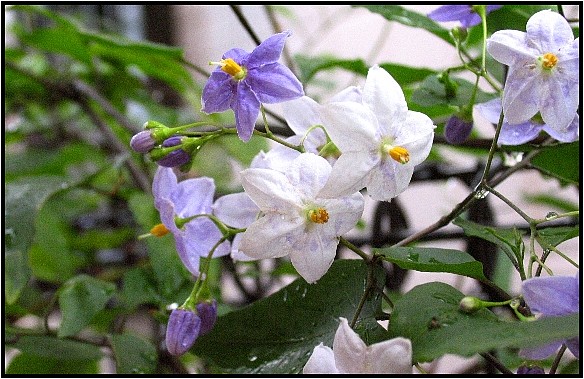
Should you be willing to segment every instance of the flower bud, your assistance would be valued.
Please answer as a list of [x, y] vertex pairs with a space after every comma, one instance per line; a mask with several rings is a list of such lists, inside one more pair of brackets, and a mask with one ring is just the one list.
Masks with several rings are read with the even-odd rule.
[[202, 302], [197, 304], [196, 308], [199, 316], [201, 320], [200, 334], [203, 335], [209, 332], [213, 327], [217, 319], [217, 303], [215, 299], [210, 302]]
[[444, 131], [444, 136], [447, 142], [451, 144], [459, 144], [465, 142], [468, 138], [472, 130], [473, 124], [472, 119], [468, 121], [462, 118], [457, 115], [453, 115], [447, 122]]
[[534, 365], [521, 365], [517, 370], [517, 374], [520, 375], [541, 375], [545, 374], [545, 373], [544, 369], [538, 366]]
[[468, 32], [466, 28], [461, 26], [456, 26], [450, 30], [450, 33], [453, 39], [459, 43], [461, 43], [465, 41], [468, 35]]
[[[157, 160], [157, 164], [161, 166], [168, 167], [176, 167], [181, 166], [189, 162], [191, 158], [191, 155], [181, 148], [179, 148], [168, 153], [163, 157]], [[162, 143], [162, 147], [170, 147], [180, 145], [182, 137], [178, 136], [174, 136], [167, 139]]]
[[201, 319], [195, 312], [184, 309], [174, 309], [171, 314], [168, 322], [165, 340], [168, 352], [173, 355], [180, 356], [190, 349], [196, 340], [200, 333], [201, 327]]
[[483, 308], [483, 302], [479, 299], [475, 297], [471, 296], [467, 296], [460, 300], [459, 306], [461, 310], [467, 313], [471, 313]]
[[130, 145], [133, 150], [139, 153], [147, 153], [151, 151], [156, 145], [156, 141], [153, 137], [151, 131], [145, 130], [136, 134], [131, 138]]

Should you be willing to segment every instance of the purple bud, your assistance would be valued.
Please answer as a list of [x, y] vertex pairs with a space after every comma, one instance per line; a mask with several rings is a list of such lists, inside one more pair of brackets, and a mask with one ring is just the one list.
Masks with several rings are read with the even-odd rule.
[[152, 136], [151, 131], [145, 130], [136, 134], [131, 138], [130, 145], [133, 150], [139, 153], [147, 153], [151, 151], [155, 146], [156, 142]]
[[209, 332], [213, 327], [217, 319], [217, 303], [215, 299], [210, 302], [203, 302], [199, 303], [196, 307], [198, 314], [201, 319], [201, 323], [200, 334], [203, 335]]
[[534, 365], [521, 365], [517, 370], [517, 374], [520, 375], [541, 375], [545, 374], [545, 373], [544, 369], [538, 366]]
[[195, 312], [183, 309], [174, 309], [171, 314], [168, 322], [165, 340], [168, 352], [173, 355], [179, 356], [185, 353], [193, 345], [200, 333], [201, 327], [201, 319]]
[[471, 132], [473, 125], [472, 120], [468, 121], [464, 120], [459, 117], [455, 115], [451, 117], [447, 122], [444, 131], [444, 136], [447, 142], [451, 144], [459, 144], [465, 142], [468, 138]]
[[[181, 166], [189, 162], [191, 158], [190, 154], [183, 150], [180, 148], [169, 153], [164, 157], [156, 161], [160, 166], [169, 167], [174, 167]], [[180, 145], [182, 137], [178, 136], [174, 136], [165, 140], [162, 144], [163, 147], [168, 147]]]

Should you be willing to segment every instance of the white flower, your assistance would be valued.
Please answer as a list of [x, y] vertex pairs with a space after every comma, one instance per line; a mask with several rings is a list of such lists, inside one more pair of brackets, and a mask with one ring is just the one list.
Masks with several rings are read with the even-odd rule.
[[297, 157], [290, 165], [285, 173], [275, 170], [259, 168], [249, 168], [241, 173], [242, 184], [246, 192], [264, 215], [248, 227], [239, 244], [239, 250], [248, 256], [257, 259], [281, 257], [289, 255], [293, 265], [301, 276], [309, 283], [315, 282], [325, 274], [334, 259], [340, 236], [352, 229], [362, 215], [364, 204], [363, 197], [357, 192], [343, 197], [323, 199], [317, 195], [329, 177], [331, 170], [329, 163], [323, 158], [311, 153], [305, 153]]
[[400, 337], [367, 346], [351, 328], [345, 318], [340, 318], [341, 322], [334, 337], [333, 349], [323, 345], [322, 343], [315, 347], [303, 370], [303, 374], [412, 374], [412, 350], [410, 340]]
[[406, 189], [416, 166], [426, 159], [430, 151], [433, 140], [435, 126], [429, 117], [424, 114], [408, 110], [402, 90], [394, 79], [384, 70], [377, 65], [370, 68], [364, 88], [361, 102], [348, 101], [328, 103], [321, 108], [321, 118], [332, 140], [343, 153], [334, 165], [329, 180], [320, 194], [323, 198], [350, 194], [366, 187], [369, 195], [376, 200], [390, 200]]

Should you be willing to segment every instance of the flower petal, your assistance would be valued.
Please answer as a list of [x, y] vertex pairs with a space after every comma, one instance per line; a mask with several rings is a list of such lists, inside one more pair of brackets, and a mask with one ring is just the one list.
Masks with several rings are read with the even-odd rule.
[[[224, 54], [223, 53], [222, 59], [232, 58], [236, 63], [237, 63], [241, 65], [247, 58], [250, 54], [244, 50], [240, 48], [233, 48], [229, 50]], [[221, 70], [220, 66], [215, 70]]]
[[231, 258], [235, 261], [250, 261], [257, 260], [257, 258], [250, 257], [246, 255], [242, 252], [240, 251], [239, 246], [242, 236], [243, 238], [243, 233], [239, 233], [234, 237], [232, 242], [231, 245]]
[[494, 59], [501, 63], [511, 66], [522, 66], [526, 64], [534, 64], [540, 53], [538, 50], [527, 45], [526, 37], [526, 33], [515, 30], [502, 30], [493, 33], [491, 37], [487, 39], [487, 51]]
[[239, 138], [245, 142], [249, 141], [253, 133], [255, 127], [255, 123], [258, 117], [260, 108], [260, 103], [255, 94], [249, 86], [243, 81], [237, 87], [237, 94], [230, 107], [234, 110], [236, 122], [236, 127]]
[[348, 101], [353, 102], [362, 103], [362, 99], [363, 97], [361, 89], [355, 86], [349, 86], [335, 95], [330, 99], [330, 102], [343, 102]]
[[370, 173], [380, 161], [380, 155], [376, 152], [372, 153], [364, 152], [347, 152], [342, 154], [334, 164], [328, 180], [317, 196], [321, 198], [335, 198], [341, 196], [348, 196], [364, 188], [367, 184]]
[[207, 114], [222, 112], [230, 108], [237, 91], [237, 84], [230, 75], [220, 70], [217, 70], [212, 72], [211, 76], [204, 86], [202, 93], [202, 107], [201, 111]]
[[256, 220], [260, 211], [256, 204], [253, 202], [247, 193], [241, 192], [243, 193], [237, 193], [225, 195], [217, 199], [213, 205], [213, 214], [219, 218], [223, 222], [229, 226], [237, 228], [245, 228]]
[[368, 150], [377, 149], [379, 144], [378, 125], [377, 118], [369, 108], [362, 104], [354, 102], [339, 102], [326, 104], [321, 107], [321, 119], [332, 140], [343, 153]]
[[577, 337], [575, 338], [569, 339], [565, 341], [565, 344], [575, 357], [579, 359], [580, 343], [580, 339], [581, 338]]
[[544, 125], [529, 121], [520, 124], [512, 125], [506, 122], [503, 123], [501, 129], [497, 143], [500, 145], [519, 145], [530, 141], [536, 138], [540, 133]]
[[315, 347], [312, 354], [306, 363], [303, 369], [303, 374], [338, 374], [339, 372], [335, 366], [335, 362], [333, 350], [329, 347], [323, 345], [321, 342], [319, 345]]
[[366, 360], [366, 346], [358, 334], [351, 329], [346, 318], [340, 317], [340, 324], [336, 332], [333, 343], [333, 350], [335, 358], [335, 364], [339, 371], [345, 373], [363, 373], [364, 364]]
[[524, 348], [520, 349], [518, 354], [520, 357], [532, 360], [541, 360], [546, 358], [550, 356], [556, 352], [560, 347], [563, 341], [557, 341], [546, 345], [534, 347]]
[[158, 209], [158, 202], [163, 199], [168, 200], [172, 200], [172, 195], [176, 190], [178, 184], [176, 176], [172, 168], [162, 167], [159, 166], [155, 174], [153, 181], [152, 191], [156, 208]]
[[251, 69], [266, 64], [276, 62], [278, 61], [283, 50], [286, 38], [292, 34], [290, 31], [286, 31], [270, 36], [254, 49], [247, 59], [245, 63], [248, 69]]
[[549, 10], [542, 10], [531, 16], [526, 25], [527, 37], [532, 44], [537, 47], [541, 53], [556, 52], [561, 47], [571, 43], [574, 39], [573, 33], [569, 24], [563, 16], [556, 12]]
[[363, 92], [363, 103], [369, 107], [377, 118], [377, 123], [380, 134], [385, 136], [392, 134], [395, 128], [400, 125], [408, 110], [404, 95], [402, 89], [392, 76], [382, 68], [376, 65], [369, 69]]
[[293, 194], [297, 193], [294, 188], [289, 182], [285, 175], [281, 172], [269, 169], [254, 168], [250, 168], [241, 172], [241, 179], [244, 190], [263, 212], [279, 212], [283, 214], [289, 213], [292, 209], [301, 207], [301, 199]]
[[[283, 114], [289, 126], [297, 135], [304, 136], [309, 128], [315, 125], [321, 124], [319, 112], [319, 107], [318, 103], [308, 96], [303, 96], [303, 97], [282, 103]], [[321, 130], [315, 130], [310, 133], [320, 133], [324, 139], [324, 132]]]
[[304, 95], [302, 84], [294, 75], [289, 68], [279, 63], [271, 63], [249, 70], [245, 82], [252, 88], [260, 102], [268, 104], [286, 101], [298, 98]]
[[406, 164], [401, 164], [389, 158], [382, 160], [375, 170], [372, 170], [367, 185], [367, 193], [372, 199], [380, 201], [388, 201], [397, 196], [407, 188], [411, 180], [414, 169], [414, 165]]
[[183, 218], [200, 214], [207, 214], [211, 213], [211, 205], [213, 200], [215, 189], [214, 179], [207, 177], [201, 177], [181, 181], [178, 184], [172, 198], [175, 208], [175, 212], [178, 216]]
[[579, 116], [580, 115], [576, 114], [572, 122], [568, 127], [565, 132], [559, 132], [555, 129], [551, 128], [544, 124], [542, 129], [546, 132], [552, 137], [557, 140], [563, 142], [573, 142], [579, 140], [579, 131], [580, 127]]
[[378, 343], [372, 345], [367, 348], [368, 352], [366, 361], [367, 373], [376, 374], [412, 374], [412, 347], [409, 339], [398, 337]]
[[579, 308], [579, 294], [578, 277], [566, 276], [553, 276], [549, 277], [535, 277], [522, 282], [523, 297], [532, 311], [536, 313], [542, 313], [547, 316], [558, 316], [578, 312]]
[[427, 14], [427, 17], [431, 19], [431, 20], [443, 22], [448, 21], [457, 21], [467, 16], [471, 13], [471, 5], [444, 5], [437, 8]]
[[332, 169], [329, 163], [323, 158], [312, 153], [304, 153], [297, 157], [290, 165], [287, 170], [286, 175], [290, 183], [301, 196], [308, 199], [316, 197], [317, 193], [321, 190], [329, 177]]
[[311, 230], [305, 230], [289, 238], [293, 248], [290, 252], [290, 258], [293, 265], [300, 275], [309, 283], [313, 283], [320, 279], [328, 270], [332, 264], [336, 254], [337, 246], [339, 242], [338, 238], [331, 237], [321, 231], [326, 228], [318, 228], [322, 225], [312, 225], [315, 227]]
[[525, 122], [535, 115], [538, 111], [538, 97], [533, 95], [540, 91], [541, 83], [541, 79], [538, 74], [536, 69], [532, 69], [525, 67], [510, 70], [508, 75], [504, 90], [503, 105], [504, 115], [508, 122], [512, 124], [517, 124]]
[[326, 225], [331, 227], [330, 235], [339, 237], [353, 229], [361, 217], [364, 209], [364, 200], [362, 195], [358, 192], [357, 192], [349, 196], [331, 199], [317, 199], [317, 202], [322, 201], [321, 205], [328, 211], [329, 217], [329, 221]]
[[540, 112], [543, 120], [550, 128], [554, 129], [560, 133], [564, 133], [572, 122], [577, 110], [579, 103], [579, 90], [578, 83], [573, 81], [567, 82], [572, 78], [563, 78], [558, 75], [554, 75], [543, 78], [541, 87], [538, 94]]
[[239, 250], [248, 257], [258, 259], [282, 257], [290, 254], [292, 250], [291, 245], [289, 240], [291, 235], [295, 236], [303, 233], [305, 221], [303, 217], [288, 217], [278, 214], [272, 213], [266, 215], [253, 223], [249, 226], [243, 235], [239, 244]]
[[430, 118], [426, 115], [420, 112], [408, 111], [404, 121], [396, 130], [394, 137], [394, 143], [399, 146], [405, 147], [408, 151], [410, 157], [407, 165], [411, 165], [416, 166], [425, 160], [428, 156], [433, 142], [435, 126]]

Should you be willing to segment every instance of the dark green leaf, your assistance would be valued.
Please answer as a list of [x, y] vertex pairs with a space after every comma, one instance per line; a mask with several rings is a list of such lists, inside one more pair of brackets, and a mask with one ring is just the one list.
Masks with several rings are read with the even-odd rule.
[[501, 321], [490, 311], [483, 309], [472, 314], [465, 313], [459, 310], [459, 302], [465, 296], [449, 285], [437, 282], [417, 286], [396, 301], [390, 324], [389, 332], [393, 336], [401, 336], [411, 339], [413, 348], [413, 361], [418, 362], [427, 362], [447, 354], [467, 356], [496, 349], [507, 348], [517, 348], [542, 345], [552, 341], [570, 338], [579, 334], [579, 313], [561, 317], [549, 317], [530, 322], [510, 321]]
[[422, 81], [429, 76], [436, 74], [436, 71], [428, 68], [420, 68], [414, 67], [391, 63], [381, 63], [380, 67], [384, 68], [388, 72], [389, 72], [399, 85], [403, 87], [414, 83]]
[[68, 360], [77, 361], [88, 360], [93, 361], [102, 358], [102, 353], [98, 346], [80, 342], [46, 336], [21, 336], [15, 344], [10, 346], [18, 349], [24, 353], [44, 358], [51, 358], [59, 360]]
[[117, 370], [117, 374], [152, 374], [156, 368], [157, 362], [157, 352], [155, 347], [149, 342], [135, 336], [128, 334], [116, 334], [111, 336], [111, 343], [116, 361]]
[[541, 194], [529, 195], [524, 196], [528, 201], [532, 202], [549, 207], [557, 209], [563, 212], [569, 212], [578, 210], [579, 208], [578, 204], [572, 201], [564, 199], [560, 197], [545, 193], [539, 193]]
[[296, 55], [295, 59], [300, 70], [300, 79], [303, 83], [307, 83], [320, 71], [338, 68], [344, 69], [361, 75], [367, 75], [368, 68], [363, 60], [359, 59], [341, 59], [330, 55], [326, 55], [315, 57], [310, 57], [302, 55]]
[[71, 336], [77, 333], [90, 323], [93, 317], [104, 308], [108, 300], [114, 295], [116, 288], [114, 284], [102, 281], [83, 274], [73, 278], [66, 282], [59, 291], [59, 295], [58, 299], [62, 315], [62, 321], [58, 333], [59, 337]]
[[21, 36], [21, 39], [31, 47], [34, 47], [42, 51], [47, 51], [67, 55], [75, 59], [88, 65], [91, 65], [91, 56], [88, 52], [87, 48], [85, 44], [75, 28], [68, 24], [61, 23], [49, 28], [41, 28], [33, 30], [30, 34]]
[[98, 360], [92, 361], [84, 360], [80, 361], [51, 358], [47, 358], [23, 353], [13, 358], [6, 370], [5, 373], [9, 375], [67, 375], [71, 375], [77, 377], [83, 374], [99, 374]]
[[557, 145], [552, 148], [544, 150], [533, 158], [531, 164], [537, 168], [545, 175], [557, 178], [562, 185], [569, 184], [578, 184], [580, 179], [580, 168], [578, 163], [581, 159], [580, 144], [577, 140], [576, 142]]
[[151, 273], [144, 268], [140, 267], [128, 270], [124, 275], [123, 280], [123, 287], [122, 292], [125, 303], [128, 308], [133, 308], [141, 304], [150, 303], [158, 304], [160, 300], [156, 291], [155, 282]]
[[[444, 84], [440, 82], [437, 75], [432, 75], [427, 77], [413, 93], [410, 99], [410, 101], [422, 107], [430, 107], [443, 106], [447, 105], [460, 107], [468, 105], [474, 90], [474, 84], [464, 79], [460, 78], [451, 77], [450, 80], [457, 84], [457, 88], [454, 95], [448, 95]], [[496, 97], [496, 94], [490, 94], [478, 89], [475, 98], [476, 103], [480, 103], [488, 101]]]
[[377, 249], [373, 250], [375, 254], [383, 255], [383, 259], [396, 264], [401, 268], [427, 272], [445, 272], [462, 275], [480, 280], [486, 279], [483, 273], [483, 267], [481, 263], [477, 261], [467, 253], [458, 250], [435, 248], [413, 247], [389, 247], [391, 248]]
[[550, 245], [555, 247], [563, 242], [579, 236], [579, 224], [574, 226], [566, 227], [559, 227], [547, 228], [538, 230], [538, 235], [546, 242]]
[[[278, 292], [251, 305], [220, 317], [214, 328], [210, 333], [199, 338], [191, 351], [200, 357], [210, 360], [221, 373], [246, 373], [261, 374], [296, 373], [300, 371], [314, 348], [321, 342], [332, 347], [332, 341], [338, 325], [338, 317], [344, 317], [351, 320], [365, 289], [367, 273], [367, 267], [362, 260], [336, 260], [327, 273], [315, 284], [308, 284], [302, 279], [298, 279]], [[362, 335], [369, 344], [386, 338], [385, 331], [375, 322], [374, 315], [380, 310], [380, 298], [373, 296], [367, 300], [357, 325], [357, 332]], [[382, 281], [383, 273], [376, 270], [376, 280]]]
[[27, 260], [27, 254], [34, 237], [34, 221], [38, 211], [49, 196], [67, 187], [67, 184], [63, 178], [55, 176], [39, 176], [30, 178], [24, 178], [5, 184], [5, 220], [4, 240], [5, 253], [4, 257], [5, 289], [6, 303], [11, 304], [15, 302], [30, 276], [30, 271]]
[[453, 41], [449, 34], [449, 31], [430, 19], [425, 15], [412, 11], [398, 5], [358, 5], [358, 7], [363, 7], [375, 13], [379, 14], [388, 20], [398, 22], [404, 25], [424, 29], [442, 39], [452, 45]]

